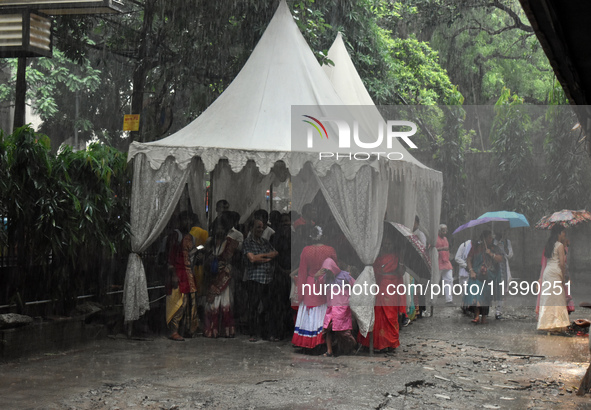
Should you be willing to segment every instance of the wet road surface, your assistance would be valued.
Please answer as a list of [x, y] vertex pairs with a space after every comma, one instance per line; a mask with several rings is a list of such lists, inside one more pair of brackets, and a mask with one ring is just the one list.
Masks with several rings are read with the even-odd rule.
[[[581, 398], [574, 395], [590, 359], [586, 337], [567, 338], [536, 333], [533, 308], [507, 308], [506, 320], [490, 320], [488, 325], [474, 325], [454, 307], [437, 307], [434, 317], [420, 319], [401, 331], [401, 345], [395, 354], [377, 354], [373, 356], [363, 351], [357, 355], [332, 358], [302, 354], [287, 341], [250, 343], [246, 337], [212, 340], [198, 337], [177, 343], [156, 335], [150, 340], [132, 340], [120, 337], [96, 341], [76, 350], [41, 355], [0, 364], [0, 409], [122, 409], [267, 408], [304, 409], [319, 408], [350, 409], [497, 408], [591, 408], [591, 395]], [[576, 318], [591, 318], [587, 312], [576, 312]]]

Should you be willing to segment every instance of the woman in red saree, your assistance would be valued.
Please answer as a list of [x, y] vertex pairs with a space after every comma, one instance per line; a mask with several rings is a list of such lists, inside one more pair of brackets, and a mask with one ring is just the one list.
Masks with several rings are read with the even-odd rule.
[[[373, 347], [377, 350], [381, 350], [392, 351], [400, 346], [399, 337], [399, 325], [398, 321], [399, 305], [399, 295], [390, 295], [387, 293], [392, 293], [401, 282], [400, 278], [404, 273], [403, 265], [399, 261], [398, 256], [394, 253], [385, 253], [377, 258], [373, 266], [376, 277], [376, 281], [379, 287], [375, 302], [374, 311], [375, 320], [373, 330]], [[370, 341], [369, 337], [371, 333], [364, 337], [359, 333], [357, 341], [364, 346], [369, 347]]]

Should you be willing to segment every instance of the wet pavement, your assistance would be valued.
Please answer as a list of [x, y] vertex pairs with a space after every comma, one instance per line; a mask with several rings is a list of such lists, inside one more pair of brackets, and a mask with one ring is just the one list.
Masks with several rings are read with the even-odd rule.
[[[174, 342], [159, 336], [144, 340], [127, 339], [122, 336], [92, 342], [79, 349], [36, 356], [0, 364], [0, 409], [196, 409], [200, 408], [239, 409], [259, 408], [312, 409], [324, 408], [339, 409], [414, 409], [447, 408], [459, 409], [488, 408], [544, 409], [549, 408], [591, 408], [591, 393], [582, 398], [574, 395], [589, 362], [588, 338], [550, 336], [536, 332], [533, 308], [507, 308], [506, 320], [490, 320], [488, 325], [474, 325], [454, 307], [437, 307], [434, 317], [421, 319], [402, 329], [400, 346], [395, 354], [378, 354], [371, 356], [362, 350], [358, 355], [332, 358], [302, 354], [287, 341], [275, 343], [263, 341], [250, 343], [246, 337], [213, 340], [202, 338], [188, 339], [184, 342]], [[591, 313], [575, 312], [573, 318], [591, 318]]]

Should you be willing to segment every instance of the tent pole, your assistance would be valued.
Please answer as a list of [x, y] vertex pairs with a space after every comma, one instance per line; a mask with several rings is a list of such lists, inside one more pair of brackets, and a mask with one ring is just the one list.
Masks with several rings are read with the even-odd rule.
[[271, 182], [270, 189], [270, 204], [269, 213], [273, 211], [273, 185]]
[[210, 177], [210, 185], [208, 202], [207, 207], [208, 229], [209, 232], [211, 225], [212, 227], [213, 220], [212, 216], [213, 216], [212, 208], [212, 204], [215, 210], [215, 204], [213, 204], [214, 192], [214, 174], [215, 170], [213, 170], [209, 173]]

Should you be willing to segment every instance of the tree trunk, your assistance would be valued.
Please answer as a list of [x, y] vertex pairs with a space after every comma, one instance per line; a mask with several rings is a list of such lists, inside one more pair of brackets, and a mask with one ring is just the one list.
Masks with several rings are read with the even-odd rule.
[[[138, 62], [133, 74], [133, 88], [131, 106], [131, 114], [141, 114], [143, 109], [144, 97], [144, 92], [147, 73], [149, 69], [149, 65], [147, 61], [148, 51], [150, 43], [150, 34], [152, 26], [152, 22], [154, 17], [154, 8], [155, 4], [154, 0], [149, 0], [145, 4], [142, 29], [140, 35], [140, 44], [138, 50]], [[142, 123], [145, 121], [140, 117], [139, 131], [131, 131], [131, 140], [136, 141], [141, 139], [141, 142], [145, 142], [142, 136]]]

